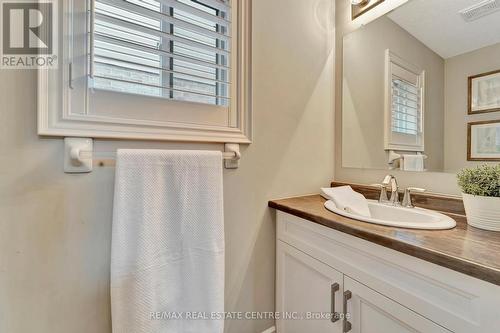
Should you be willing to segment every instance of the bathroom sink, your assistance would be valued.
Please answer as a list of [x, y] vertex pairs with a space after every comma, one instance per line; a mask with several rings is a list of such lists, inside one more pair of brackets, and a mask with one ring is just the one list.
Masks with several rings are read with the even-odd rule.
[[447, 216], [437, 212], [420, 208], [407, 208], [382, 204], [377, 201], [372, 200], [368, 200], [369, 209], [372, 216], [368, 217], [351, 213], [340, 209], [336, 207], [333, 201], [328, 201], [324, 204], [327, 209], [337, 214], [353, 219], [369, 223], [402, 228], [438, 230], [443, 229], [450, 229], [456, 226], [456, 221]]

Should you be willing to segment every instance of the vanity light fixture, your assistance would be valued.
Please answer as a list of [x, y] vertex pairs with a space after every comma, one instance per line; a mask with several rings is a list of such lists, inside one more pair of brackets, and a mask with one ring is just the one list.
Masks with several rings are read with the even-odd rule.
[[350, 0], [351, 6], [352, 16], [352, 20], [353, 20], [374, 8], [375, 7], [383, 3], [386, 0]]

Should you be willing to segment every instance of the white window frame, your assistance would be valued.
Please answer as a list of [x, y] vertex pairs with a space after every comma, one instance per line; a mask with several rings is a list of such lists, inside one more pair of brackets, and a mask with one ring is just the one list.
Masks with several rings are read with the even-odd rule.
[[[425, 71], [420, 69], [419, 67], [408, 62], [387, 49], [385, 56], [385, 91], [384, 134], [384, 146], [385, 150], [392, 150], [416, 152], [424, 152], [425, 146], [425, 121]], [[392, 92], [392, 63], [410, 72], [418, 77], [418, 79], [421, 97], [420, 109], [421, 115], [421, 130], [416, 136], [415, 144], [411, 144], [402, 141], [393, 135], [392, 126], [392, 103], [393, 99]]]
[[[251, 49], [251, 0], [230, 0], [232, 4], [232, 54], [231, 85], [231, 100], [228, 113], [230, 118], [224, 126], [192, 121], [171, 121], [115, 118], [111, 115], [97, 116], [87, 114], [88, 103], [78, 103], [79, 112], [75, 112], [75, 102], [72, 103], [73, 61], [72, 38], [79, 38], [71, 33], [75, 18], [74, 4], [79, 0], [66, 0], [61, 2], [59, 18], [63, 28], [59, 42], [61, 46], [59, 57], [59, 69], [38, 69], [37, 89], [38, 134], [44, 136], [82, 137], [124, 139], [179, 141], [236, 143], [252, 143], [252, 114]], [[171, 100], [165, 100], [173, 109], [191, 112], [217, 106]]]

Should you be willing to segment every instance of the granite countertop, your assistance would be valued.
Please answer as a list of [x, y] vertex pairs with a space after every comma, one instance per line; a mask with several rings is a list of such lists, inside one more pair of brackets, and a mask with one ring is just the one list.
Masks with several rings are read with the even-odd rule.
[[457, 221], [457, 227], [449, 230], [420, 230], [389, 227], [362, 222], [338, 215], [327, 210], [324, 206], [325, 199], [318, 195], [306, 196], [270, 201], [268, 206], [296, 216], [377, 244], [427, 261], [500, 286], [500, 232], [484, 231], [467, 225], [465, 217], [461, 215], [447, 214]]

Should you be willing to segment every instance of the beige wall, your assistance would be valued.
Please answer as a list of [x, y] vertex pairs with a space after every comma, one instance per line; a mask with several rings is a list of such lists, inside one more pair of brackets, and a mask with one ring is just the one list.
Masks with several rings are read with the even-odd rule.
[[[0, 333], [110, 333], [109, 289], [108, 285], [113, 187], [113, 168], [97, 169], [89, 175], [64, 175], [62, 168], [62, 139], [43, 139], [36, 136], [36, 98], [35, 71], [1, 70], [0, 79]], [[267, 199], [317, 192], [318, 188], [329, 183], [333, 176], [333, 40], [333, 0], [254, 0], [254, 144], [243, 148], [243, 157], [240, 169], [224, 173], [226, 236], [226, 310], [231, 311], [274, 311], [275, 231], [273, 212], [267, 208]], [[97, 149], [108, 150], [119, 147], [156, 148], [219, 149], [222, 145], [97, 141]], [[229, 322], [226, 331], [233, 333], [258, 333], [274, 324], [269, 321]]]
[[343, 116], [342, 127], [342, 166], [347, 167], [388, 169], [388, 152], [384, 150], [385, 106], [385, 51], [388, 49], [399, 57], [425, 71], [425, 152], [429, 157], [425, 162], [425, 167], [429, 170], [443, 171], [443, 146], [444, 138], [443, 134], [444, 104], [444, 59], [430, 49], [388, 18], [382, 17], [355, 31], [345, 36], [343, 42], [344, 61], [343, 66], [343, 88], [342, 111]]
[[473, 115], [471, 116], [467, 115], [468, 77], [474, 75], [500, 69], [500, 44], [496, 44], [485, 48], [447, 59], [445, 67], [446, 82], [445, 93], [445, 122], [447, 125], [445, 128], [445, 169], [455, 171], [465, 167], [474, 166], [485, 162], [467, 162], [467, 123], [472, 122], [488, 120], [496, 120], [500, 119], [500, 112], [494, 113]]
[[[346, 168], [342, 167], [342, 78], [343, 72], [342, 67], [343, 61], [342, 52], [343, 54], [342, 42], [343, 36], [354, 30], [357, 26], [350, 20], [350, 13], [349, 2], [344, 0], [336, 0], [336, 39], [335, 91], [335, 154], [335, 179], [339, 181], [347, 181], [367, 184], [380, 182], [387, 173], [387, 170], [362, 169]], [[460, 194], [457, 184], [455, 174], [449, 173], [432, 173], [403, 172], [395, 170], [391, 171], [398, 179], [401, 187], [417, 185], [426, 188], [432, 192], [454, 194]]]

